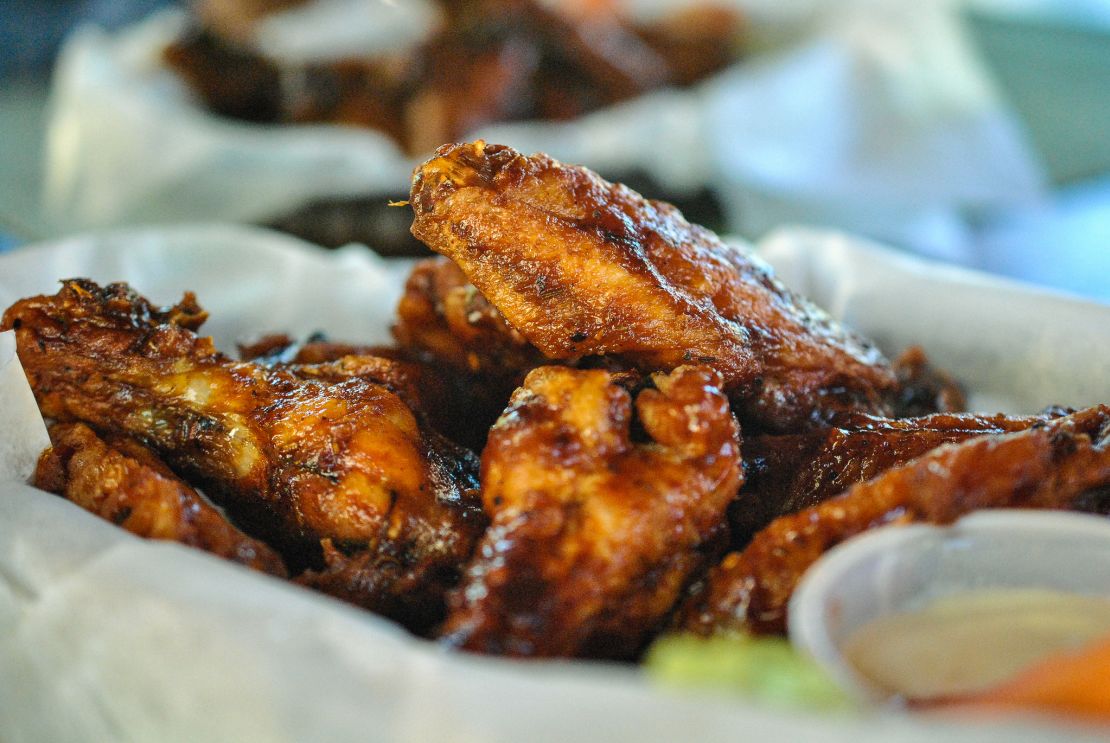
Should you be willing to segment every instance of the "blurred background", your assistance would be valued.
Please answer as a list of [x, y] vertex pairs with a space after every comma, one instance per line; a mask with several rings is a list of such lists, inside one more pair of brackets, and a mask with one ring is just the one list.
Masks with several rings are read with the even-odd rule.
[[84, 230], [143, 223], [230, 220], [269, 225], [330, 246], [358, 240], [390, 255], [419, 250], [405, 237], [405, 216], [384, 204], [403, 195], [408, 169], [437, 144], [477, 134], [527, 150], [543, 150], [680, 205], [691, 219], [753, 240], [785, 222], [844, 229], [908, 251], [1110, 301], [1110, 0], [972, 0], [934, 3], [763, 1], [446, 0], [418, 4], [413, 0], [201, 0], [194, 4], [149, 0], [4, 0], [0, 19], [0, 250]]

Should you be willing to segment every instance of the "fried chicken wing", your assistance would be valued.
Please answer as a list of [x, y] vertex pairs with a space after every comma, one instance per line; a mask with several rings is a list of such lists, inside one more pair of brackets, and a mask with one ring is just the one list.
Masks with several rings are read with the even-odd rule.
[[886, 471], [922, 455], [943, 444], [960, 442], [976, 436], [1019, 431], [1071, 412], [1051, 407], [1042, 414], [1031, 416], [959, 414], [948, 413], [901, 419], [888, 419], [862, 415], [848, 416], [838, 427], [795, 434], [767, 434], [749, 437], [745, 441], [745, 498], [729, 507], [734, 546], [741, 547], [773, 519], [818, 504]]
[[608, 183], [585, 168], [564, 165], [542, 154], [526, 157], [510, 148], [478, 142], [443, 147], [414, 173], [411, 200], [414, 211], [413, 234], [432, 249], [452, 259], [509, 326], [550, 359], [568, 360], [608, 353], [644, 371], [669, 370], [686, 363], [705, 363], [721, 373], [742, 421], [777, 432], [824, 421], [846, 411], [889, 414], [897, 380], [890, 365], [872, 344], [844, 329], [810, 302], [789, 292], [761, 262], [740, 249], [726, 245], [706, 229], [687, 223], [673, 206], [644, 199], [624, 186]]
[[727, 66], [737, 55], [737, 40], [742, 37], [744, 30], [743, 21], [733, 8], [713, 3], [679, 6], [664, 15], [651, 25], [639, 27], [637, 31], [647, 44], [665, 59], [672, 71], [673, 79], [680, 85], [689, 85]]
[[406, 282], [404, 294], [398, 304], [393, 333], [401, 347], [433, 358], [461, 372], [514, 380], [514, 389], [528, 371], [547, 362], [545, 357], [519, 333], [513, 329], [452, 261], [444, 257], [418, 261]]
[[19, 356], [44, 415], [62, 421], [82, 421], [97, 430], [133, 436], [159, 453], [172, 468], [201, 484], [248, 531], [280, 547], [287, 558], [308, 552], [326, 538], [350, 555], [370, 551], [373, 566], [396, 578], [372, 584], [376, 593], [359, 597], [361, 604], [416, 626], [436, 620], [424, 611], [437, 603], [458, 567], [466, 560], [484, 524], [476, 492], [476, 458], [421, 430], [416, 416], [398, 395], [360, 375], [313, 378], [308, 373], [230, 360], [195, 332], [206, 317], [191, 294], [173, 308], [158, 309], [120, 283], [103, 288], [87, 280], [69, 280], [58, 294], [21, 300], [4, 313], [3, 327], [15, 329]]
[[117, 437], [105, 442], [84, 424], [55, 424], [50, 430], [52, 446], [42, 454], [34, 478], [36, 486], [62, 496], [83, 508], [141, 537], [178, 542], [280, 577], [285, 577], [286, 571], [279, 555], [265, 544], [242, 533], [152, 453], [133, 440]]
[[556, 3], [533, 0], [441, 0], [428, 9], [436, 15], [422, 43], [372, 54], [359, 54], [298, 64], [276, 58], [258, 47], [255, 36], [269, 15], [304, 0], [204, 0], [192, 3], [195, 9], [182, 34], [163, 52], [163, 61], [176, 72], [210, 110], [223, 115], [259, 122], [328, 122], [371, 127], [384, 131], [411, 154], [424, 154], [477, 128], [498, 121], [572, 118], [669, 84], [691, 85], [735, 60], [744, 23], [734, 10], [719, 6], [698, 6], [660, 15], [650, 24], [639, 23], [615, 2]]
[[704, 590], [692, 597], [681, 613], [683, 628], [703, 634], [725, 631], [784, 632], [788, 599], [805, 570], [825, 552], [849, 537], [880, 525], [920, 522], [947, 524], [975, 510], [991, 508], [1028, 508], [1104, 510], [1110, 502], [1110, 406], [1098, 406], [1011, 434], [979, 436], [958, 444], [946, 445], [818, 505], [781, 518], [756, 535], [746, 550], [731, 553], [710, 574]]
[[643, 389], [635, 400], [635, 412], [645, 435], [642, 441], [633, 439], [633, 399], [608, 371], [542, 367], [531, 372], [492, 431], [482, 459], [483, 500], [492, 520], [460, 587], [450, 595], [450, 613], [441, 633], [448, 643], [476, 651], [513, 655], [631, 657], [660, 625], [695, 572], [720, 550], [725, 508], [741, 484], [738, 429], [716, 373], [705, 367], [685, 367], [653, 377], [655, 389]]
[[478, 449], [483, 446], [490, 427], [503, 411], [513, 390], [519, 386], [528, 371], [547, 362], [542, 354], [511, 328], [450, 260], [439, 257], [418, 262], [406, 282], [405, 290], [398, 304], [393, 333], [402, 351], [433, 371], [429, 376], [442, 380], [448, 414], [441, 417], [443, 430], [454, 439]]
[[425, 416], [434, 424], [445, 422], [455, 409], [442, 410], [450, 405], [452, 392], [446, 379], [434, 367], [402, 349], [390, 346], [356, 344], [331, 341], [323, 333], [315, 333], [302, 343], [284, 334], [266, 335], [238, 346], [240, 359], [271, 367], [282, 368], [306, 378], [338, 382], [350, 377], [361, 377], [385, 387], [402, 398], [412, 410]]
[[831, 429], [825, 436], [813, 459], [794, 477], [781, 509], [783, 515], [815, 505], [843, 492], [851, 486], [871, 479], [885, 471], [910, 461], [944, 444], [961, 442], [978, 436], [1018, 432], [1072, 412], [1050, 407], [1043, 414], [1028, 416], [964, 414], [939, 414], [895, 420], [854, 415], [845, 422], [845, 427]]
[[500, 414], [516, 384], [499, 375], [479, 374], [455, 367], [416, 344], [406, 347], [369, 346], [331, 341], [317, 332], [302, 344], [283, 334], [264, 336], [239, 347], [241, 357], [269, 366], [278, 366], [304, 377], [336, 381], [349, 376], [360, 376], [386, 387], [399, 396], [436, 431], [462, 447], [476, 451], [483, 446], [489, 428]]
[[[443, 26], [452, 33], [438, 34], [422, 46], [417, 54], [417, 74], [407, 81], [407, 96], [396, 116], [404, 123], [405, 148], [411, 153], [428, 153], [444, 141], [450, 141], [461, 134], [494, 122], [527, 118], [532, 108], [532, 86], [543, 54], [535, 33], [528, 28], [530, 3], [499, 0], [471, 0], [463, 3], [452, 3]], [[499, 22], [490, 22], [495, 15], [500, 15]]]

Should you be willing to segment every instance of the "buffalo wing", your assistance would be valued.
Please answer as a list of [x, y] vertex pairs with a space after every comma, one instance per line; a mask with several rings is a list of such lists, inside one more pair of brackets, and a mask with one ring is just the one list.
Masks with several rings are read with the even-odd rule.
[[[450, 595], [450, 615], [441, 633], [448, 642], [471, 650], [514, 655], [629, 657], [639, 650], [666, 617], [691, 577], [719, 552], [725, 529], [724, 512], [741, 483], [738, 430], [716, 373], [703, 367], [681, 367], [669, 375], [660, 374], [634, 400], [613, 375], [605, 371], [542, 367], [531, 372], [492, 431], [482, 459], [483, 500], [492, 520], [460, 587]], [[641, 433], [634, 434], [634, 411]]]
[[786, 289], [761, 262], [743, 250], [723, 243], [710, 231], [687, 222], [673, 206], [645, 199], [622, 185], [608, 183], [585, 168], [564, 165], [544, 155], [525, 156], [509, 148], [480, 142], [443, 147], [414, 173], [411, 200], [415, 215], [412, 232], [432, 249], [451, 258], [509, 326], [550, 359], [565, 361], [606, 353], [648, 373], [690, 363], [708, 364], [721, 373], [743, 421], [776, 431], [824, 421], [846, 411], [889, 414], [897, 380], [892, 367], [874, 346], [843, 328], [817, 307]]
[[1104, 510], [1110, 493], [1110, 406], [1099, 406], [1009, 434], [979, 436], [958, 444], [948, 444], [853, 488], [835, 498], [772, 522], [741, 552], [732, 552], [712, 571], [704, 588], [689, 601], [683, 612], [682, 627], [703, 634], [726, 631], [782, 632], [785, 628], [787, 603], [803, 572], [825, 552], [850, 537], [877, 526], [918, 522], [946, 524], [976, 510], [992, 508], [1031, 508]]
[[924, 454], [943, 444], [960, 442], [978, 436], [1019, 431], [1067, 413], [1063, 409], [1052, 408], [1033, 416], [982, 415], [966, 413], [939, 413], [915, 418], [889, 419], [863, 415], [847, 416], [837, 427], [794, 434], [765, 434], [746, 438], [744, 456], [746, 481], [745, 498], [730, 506], [730, 520], [733, 530], [733, 544], [740, 548], [760, 529], [775, 518], [818, 504], [884, 472]]
[[52, 446], [43, 453], [34, 476], [36, 486], [63, 496], [83, 508], [141, 537], [182, 543], [261, 571], [284, 577], [286, 572], [280, 557], [267, 545], [242, 533], [186, 483], [181, 480], [150, 451], [133, 440], [125, 438], [102, 439], [84, 424], [56, 424], [49, 429]]
[[86, 280], [69, 280], [58, 294], [21, 300], [4, 313], [3, 327], [15, 329], [19, 355], [43, 414], [60, 421], [82, 421], [97, 430], [132, 436], [156, 451], [172, 468], [202, 485], [248, 531], [279, 547], [293, 562], [313, 560], [322, 539], [330, 549], [360, 560], [360, 574], [374, 572], [374, 580], [360, 580], [359, 603], [418, 627], [436, 620], [436, 606], [485, 525], [476, 494], [476, 461], [472, 455], [423, 430], [410, 407], [386, 387], [357, 374], [335, 374], [331, 367], [314, 376], [308, 367], [295, 371], [230, 360], [195, 332], [206, 316], [190, 293], [176, 306], [161, 310], [119, 283], [103, 287]]

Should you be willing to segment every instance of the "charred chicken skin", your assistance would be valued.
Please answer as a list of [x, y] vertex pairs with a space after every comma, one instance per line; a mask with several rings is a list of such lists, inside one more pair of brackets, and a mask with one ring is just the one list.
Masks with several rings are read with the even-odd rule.
[[49, 429], [52, 445], [41, 457], [33, 480], [36, 486], [62, 496], [83, 508], [141, 537], [178, 542], [280, 577], [285, 577], [286, 571], [279, 555], [265, 544], [242, 533], [151, 452], [134, 440], [124, 438], [102, 439], [84, 424], [56, 424]]
[[777, 520], [758, 533], [746, 549], [730, 554], [711, 572], [703, 590], [691, 598], [681, 615], [682, 628], [704, 634], [739, 630], [766, 633], [785, 632], [787, 603], [803, 573], [825, 552], [851, 536], [881, 525], [919, 522], [947, 524], [975, 510], [991, 508], [1028, 508], [1105, 510], [1110, 493], [1110, 406], [1099, 406], [1053, 420], [1037, 422], [1027, 430], [1009, 434], [979, 436], [958, 444], [945, 445], [849, 490], [838, 497]]
[[932, 366], [921, 346], [911, 346], [903, 351], [894, 361], [893, 366], [899, 383], [893, 403], [895, 418], [919, 417], [937, 413], [954, 413], [966, 410], [967, 401], [961, 385], [949, 374]]
[[[738, 429], [716, 372], [704, 367], [685, 366], [653, 377], [654, 387], [642, 390], [634, 400], [608, 371], [542, 367], [531, 372], [494, 428], [482, 458], [483, 502], [492, 520], [461, 585], [450, 597], [450, 613], [441, 633], [447, 643], [480, 652], [520, 655], [627, 658], [635, 654], [660, 626], [694, 573], [719, 552], [725, 529], [724, 513], [741, 483]], [[633, 436], [634, 411], [644, 436]]]
[[740, 249], [725, 244], [708, 230], [688, 223], [673, 206], [645, 199], [620, 184], [610, 184], [585, 168], [565, 165], [544, 155], [525, 156], [509, 148], [480, 142], [445, 146], [415, 171], [410, 199], [415, 213], [412, 233], [437, 252], [449, 257], [514, 330], [550, 359], [571, 360], [590, 355], [611, 354], [648, 373], [690, 363], [707, 364], [721, 373], [743, 423], [779, 431], [829, 419], [843, 410], [882, 414], [891, 412], [889, 400], [898, 383], [891, 366], [875, 347], [841, 327], [820, 309], [786, 289], [764, 264]]
[[294, 371], [229, 360], [196, 332], [206, 316], [190, 293], [176, 306], [160, 310], [120, 283], [103, 287], [86, 280], [69, 280], [58, 294], [21, 300], [4, 313], [3, 328], [15, 329], [19, 356], [44, 415], [59, 421], [82, 421], [98, 431], [132, 436], [159, 453], [171, 467], [204, 487], [247, 530], [296, 557], [324, 540], [331, 556], [327, 573], [341, 569], [339, 554], [358, 559], [357, 578], [343, 583], [367, 589], [364, 594], [343, 596], [416, 627], [436, 621], [444, 590], [455, 578], [485, 523], [476, 494], [476, 458], [422, 429], [412, 410], [388, 388], [357, 374], [337, 374], [329, 367], [314, 378], [310, 366]]

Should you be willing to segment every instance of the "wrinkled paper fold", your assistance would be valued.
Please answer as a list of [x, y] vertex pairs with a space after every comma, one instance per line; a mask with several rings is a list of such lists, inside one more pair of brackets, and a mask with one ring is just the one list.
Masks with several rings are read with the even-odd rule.
[[10, 430], [11, 434], [0, 437], [0, 481], [23, 481], [30, 478], [34, 470], [38, 457], [49, 442], [45, 427], [17, 356], [14, 332], [0, 332], [0, 409], [3, 415], [3, 426]]

